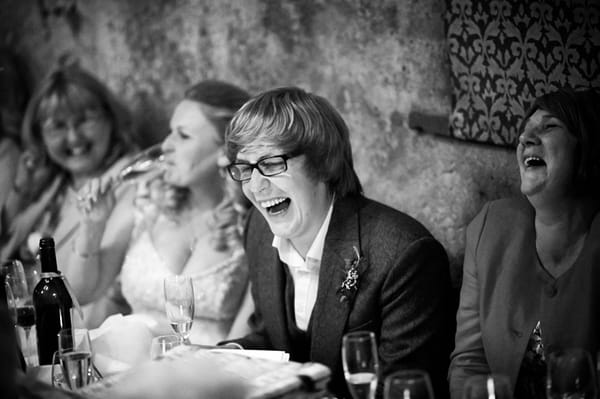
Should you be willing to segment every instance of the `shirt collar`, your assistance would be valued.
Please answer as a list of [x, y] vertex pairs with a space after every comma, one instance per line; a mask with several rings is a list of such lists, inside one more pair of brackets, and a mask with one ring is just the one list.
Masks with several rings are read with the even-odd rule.
[[326, 216], [306, 255], [306, 262], [294, 247], [289, 239], [285, 239], [274, 235], [272, 246], [277, 249], [281, 261], [291, 267], [308, 269], [309, 270], [320, 267], [320, 264], [323, 253], [325, 240], [332, 214], [334, 199], [332, 199]]

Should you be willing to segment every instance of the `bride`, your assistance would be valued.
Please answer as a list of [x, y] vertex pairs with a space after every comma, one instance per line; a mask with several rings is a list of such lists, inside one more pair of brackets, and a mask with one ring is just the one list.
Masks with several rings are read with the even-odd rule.
[[[133, 313], [146, 316], [155, 335], [173, 332], [166, 317], [163, 289], [163, 281], [166, 276], [183, 274], [192, 277], [195, 293], [195, 316], [190, 337], [192, 343], [212, 345], [230, 336], [239, 336], [246, 328], [246, 320], [252, 310], [244, 298], [248, 283], [248, 269], [241, 238], [243, 220], [248, 206], [239, 188], [221, 173], [227, 159], [222, 154], [226, 126], [234, 113], [249, 97], [246, 92], [228, 83], [217, 81], [203, 81], [187, 90], [183, 100], [176, 106], [170, 122], [170, 133], [162, 144], [164, 159], [162, 173], [139, 184], [135, 205], [135, 226], [127, 246], [126, 254], [120, 277], [122, 294], [130, 305]], [[119, 271], [119, 265], [104, 264], [92, 238], [99, 234], [114, 203], [110, 180], [95, 180], [79, 193], [85, 199], [80, 207], [87, 229], [86, 234], [80, 234], [75, 244], [78, 251], [87, 255], [79, 258], [85, 260], [80, 270], [86, 270], [85, 281], [78, 282], [77, 295], [94, 297], [100, 294]]]

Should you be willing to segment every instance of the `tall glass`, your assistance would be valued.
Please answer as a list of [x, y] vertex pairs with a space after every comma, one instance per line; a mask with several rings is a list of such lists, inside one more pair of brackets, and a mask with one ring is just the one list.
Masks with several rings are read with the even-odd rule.
[[22, 329], [24, 333], [24, 341], [21, 345], [24, 356], [28, 365], [33, 366], [37, 364], [36, 356], [35, 344], [31, 339], [31, 329], [35, 324], [35, 313], [33, 305], [31, 292], [28, 285], [28, 279], [23, 266], [19, 260], [8, 260], [2, 262], [2, 273], [5, 277], [5, 286], [8, 306], [10, 310], [16, 327]]
[[57, 334], [58, 344], [58, 349], [54, 355], [52, 365], [52, 380], [55, 385], [64, 386], [72, 390], [75, 390], [86, 386], [100, 376], [95, 375], [93, 361], [93, 354], [89, 332], [85, 329], [63, 329]]
[[374, 333], [369, 331], [358, 331], [344, 335], [342, 343], [342, 359], [345, 378], [350, 391], [354, 399], [373, 399], [377, 386], [379, 366], [376, 341]]
[[465, 383], [465, 387], [463, 395], [463, 399], [512, 399], [512, 394], [508, 377], [507, 376], [494, 374], [495, 375], [476, 375], [467, 379]]
[[389, 375], [385, 378], [384, 387], [384, 399], [434, 399], [433, 391], [430, 379], [427, 373], [421, 370], [402, 370]]
[[191, 330], [194, 316], [195, 306], [193, 283], [191, 278], [183, 275], [168, 276], [164, 280], [164, 290], [166, 313], [172, 328], [180, 337], [184, 343], [189, 343], [189, 337]]
[[585, 349], [575, 348], [552, 352], [548, 357], [547, 362], [548, 366], [547, 375], [547, 396], [549, 399], [578, 398], [597, 398], [597, 390], [595, 370], [591, 356]]

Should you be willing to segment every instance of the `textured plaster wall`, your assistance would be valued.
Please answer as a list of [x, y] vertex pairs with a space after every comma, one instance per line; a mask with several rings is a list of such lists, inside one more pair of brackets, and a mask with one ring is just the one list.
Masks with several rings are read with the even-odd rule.
[[[449, 115], [451, 107], [451, 93], [444, 35], [444, 0], [236, 0], [195, 1], [57, 0], [3, 0], [0, 10], [0, 38], [12, 37], [16, 49], [27, 58], [37, 79], [49, 70], [61, 54], [68, 52], [78, 57], [82, 65], [92, 70], [126, 101], [136, 116], [141, 140], [145, 144], [158, 140], [166, 132], [169, 113], [187, 86], [201, 79], [216, 78], [232, 81], [254, 92], [281, 85], [298, 85], [329, 98], [349, 123], [357, 171], [369, 196], [411, 214], [424, 223], [446, 247], [453, 263], [453, 276], [458, 283], [464, 247], [464, 228], [485, 201], [516, 193], [518, 177], [512, 150], [462, 142], [424, 132], [417, 132], [408, 128], [408, 114], [416, 110], [435, 115]], [[72, 3], [77, 12], [65, 12]]]

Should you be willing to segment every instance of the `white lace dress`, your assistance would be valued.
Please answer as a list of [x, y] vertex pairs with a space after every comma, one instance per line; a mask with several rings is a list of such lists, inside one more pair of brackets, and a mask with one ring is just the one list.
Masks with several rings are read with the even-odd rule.
[[[248, 281], [248, 267], [243, 249], [240, 244], [229, 259], [199, 272], [190, 275], [193, 281], [195, 297], [195, 314], [190, 337], [191, 343], [198, 344], [213, 345], [226, 338], [242, 300]], [[121, 271], [121, 283], [123, 295], [132, 308], [133, 314], [145, 315], [157, 323], [152, 329], [155, 335], [173, 333], [166, 316], [163, 283], [164, 277], [174, 274], [164, 264], [152, 242], [149, 232], [141, 226], [141, 212], [136, 218], [136, 224], [128, 252]]]

